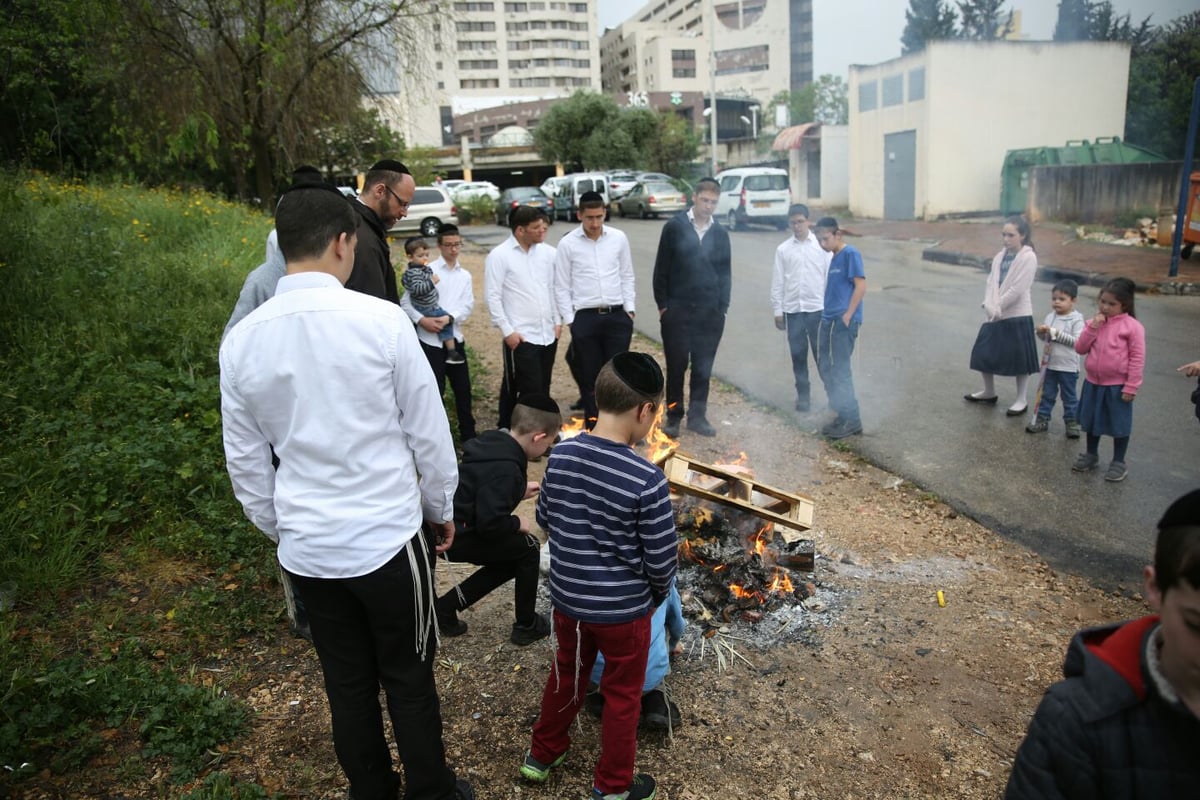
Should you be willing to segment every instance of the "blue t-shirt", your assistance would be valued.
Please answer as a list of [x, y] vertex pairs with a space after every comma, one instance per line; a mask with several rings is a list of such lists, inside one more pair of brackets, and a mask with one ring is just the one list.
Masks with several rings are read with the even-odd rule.
[[[861, 254], [852, 245], [846, 245], [834, 255], [828, 270], [824, 301], [823, 319], [829, 320], [840, 318], [844, 315], [849, 305], [855, 286], [855, 278], [866, 278]], [[852, 314], [852, 321], [861, 323], [865, 297]]]

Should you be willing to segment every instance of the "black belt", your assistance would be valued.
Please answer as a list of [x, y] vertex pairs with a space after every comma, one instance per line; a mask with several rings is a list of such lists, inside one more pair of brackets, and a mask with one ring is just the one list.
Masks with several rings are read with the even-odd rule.
[[589, 312], [593, 312], [604, 315], [623, 309], [623, 306], [614, 306], [607, 305], [602, 306], [580, 309], [575, 313]]

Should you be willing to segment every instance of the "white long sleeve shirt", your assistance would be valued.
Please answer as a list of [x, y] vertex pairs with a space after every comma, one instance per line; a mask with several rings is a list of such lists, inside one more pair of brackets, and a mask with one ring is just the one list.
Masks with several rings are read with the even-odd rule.
[[823, 310], [827, 273], [833, 256], [821, 248], [811, 229], [805, 240], [797, 240], [795, 236], [790, 237], [776, 248], [770, 294], [770, 300], [774, 316], [781, 316], [786, 313], [811, 312]]
[[635, 310], [635, 279], [630, 248], [626, 235], [617, 229], [604, 225], [599, 239], [591, 240], [580, 226], [564, 236], [558, 243], [555, 262], [555, 294], [558, 313], [565, 324], [572, 324], [577, 310], [606, 306], [619, 307], [632, 314]]
[[[454, 318], [453, 331], [456, 341], [463, 342], [461, 326], [471, 315], [474, 305], [473, 282], [471, 274], [458, 263], [453, 266], [447, 264], [444, 257], [439, 257], [428, 265], [438, 280], [437, 286], [440, 307]], [[413, 307], [410, 297], [407, 292], [401, 298], [400, 306], [415, 325], [424, 315]], [[426, 330], [418, 325], [416, 331], [418, 338], [427, 345], [440, 348], [442, 344], [437, 334]]]
[[554, 277], [555, 247], [541, 243], [533, 245], [528, 251], [521, 247], [513, 235], [490, 252], [485, 261], [485, 297], [493, 324], [505, 338], [517, 331], [527, 342], [537, 345], [550, 345], [556, 340], [555, 327], [562, 322], [554, 300]]
[[[395, 304], [346, 289], [327, 273], [298, 273], [280, 279], [275, 296], [249, 314], [230, 331], [220, 347], [222, 420], [226, 460], [234, 491], [249, 519], [278, 545], [278, 559], [287, 570], [303, 576], [332, 578], [369, 574], [392, 559], [420, 529], [423, 517], [432, 521], [451, 521], [458, 471], [448, 421], [431, 370], [411, 326]], [[280, 460], [278, 471], [271, 468], [272, 447]]]

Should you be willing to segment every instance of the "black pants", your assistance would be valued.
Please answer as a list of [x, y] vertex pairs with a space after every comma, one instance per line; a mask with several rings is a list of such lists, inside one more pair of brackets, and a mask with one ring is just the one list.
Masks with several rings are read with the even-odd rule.
[[457, 589], [451, 589], [437, 600], [437, 612], [444, 616], [466, 609], [508, 581], [514, 579], [515, 621], [524, 625], [532, 622], [535, 614], [539, 569], [539, 548], [536, 540], [527, 535], [515, 533], [497, 534], [483, 534], [460, 529], [445, 556], [451, 561], [471, 563], [481, 567], [460, 583]]
[[520, 396], [529, 393], [550, 395], [551, 376], [557, 348], [557, 341], [547, 345], [537, 345], [522, 341], [515, 350], [502, 343], [504, 371], [499, 398], [499, 428], [510, 428], [512, 412]]
[[[472, 409], [472, 395], [471, 382], [468, 364], [446, 364], [446, 351], [444, 347], [433, 347], [421, 341], [421, 346], [433, 370], [440, 395], [444, 394], [447, 378], [454, 396], [456, 413], [460, 436], [460, 444], [476, 436], [476, 427]], [[457, 346], [465, 351], [465, 343], [461, 342]]]
[[623, 309], [615, 308], [610, 312], [602, 314], [592, 308], [577, 311], [571, 328], [572, 347], [578, 363], [578, 379], [589, 431], [598, 415], [594, 390], [596, 378], [600, 370], [613, 356], [629, 350], [633, 329], [633, 321]]
[[677, 420], [684, 415], [685, 408], [683, 386], [685, 372], [691, 365], [689, 402], [692, 419], [701, 419], [706, 417], [710, 378], [713, 364], [725, 323], [725, 315], [715, 308], [702, 308], [694, 306], [676, 305], [667, 308], [660, 318], [662, 340], [666, 364], [666, 392], [667, 418]]
[[[392, 760], [384, 734], [378, 690], [383, 687], [406, 782], [406, 800], [446, 800], [455, 796], [455, 776], [445, 763], [440, 707], [433, 672], [436, 645], [431, 626], [419, 628], [414, 592], [420, 593], [426, 615], [434, 599], [428, 560], [415, 540], [388, 563], [373, 572], [361, 577], [330, 579], [292, 575], [307, 608], [315, 647], [322, 667], [331, 712], [335, 753], [350, 783], [354, 800], [394, 800], [400, 781], [392, 767]], [[425, 642], [424, 658], [417, 653], [417, 636]], [[410, 550], [416, 554], [416, 574], [410, 566]]]

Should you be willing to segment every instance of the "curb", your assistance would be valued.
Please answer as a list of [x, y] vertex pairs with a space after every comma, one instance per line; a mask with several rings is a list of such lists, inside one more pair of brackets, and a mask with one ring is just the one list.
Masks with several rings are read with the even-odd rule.
[[[1039, 265], [1036, 279], [1051, 283], [1064, 279], [1072, 279], [1082, 286], [1102, 287], [1112, 276], [1104, 273], [1085, 272], [1057, 267], [1050, 265]], [[967, 253], [937, 249], [936, 245], [922, 250], [922, 259], [928, 261], [974, 267], [983, 271], [990, 269], [991, 259]], [[1150, 283], [1136, 283], [1136, 291], [1144, 293], [1156, 293], [1166, 295], [1177, 295], [1200, 296], [1200, 283], [1172, 280]]]

